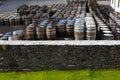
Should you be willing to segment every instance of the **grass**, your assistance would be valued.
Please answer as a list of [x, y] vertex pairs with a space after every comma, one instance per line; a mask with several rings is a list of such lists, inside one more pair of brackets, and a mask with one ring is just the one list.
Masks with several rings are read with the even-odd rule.
[[28, 73], [20, 72], [12, 72], [0, 73], [0, 80], [120, 80], [120, 70], [84, 70], [76, 71], [72, 70], [74, 71], [47, 71], [31, 72], [26, 72]]

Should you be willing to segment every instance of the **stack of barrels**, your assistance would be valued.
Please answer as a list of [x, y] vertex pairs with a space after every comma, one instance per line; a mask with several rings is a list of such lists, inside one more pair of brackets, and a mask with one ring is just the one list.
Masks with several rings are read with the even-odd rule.
[[24, 40], [24, 31], [22, 30], [15, 30], [14, 32], [13, 30], [13, 35], [16, 35], [17, 36], [17, 40]]
[[120, 26], [119, 28], [120, 24], [120, 16], [117, 16], [120, 14], [116, 14], [112, 8], [112, 11], [110, 7], [107, 8], [110, 10], [110, 14], [109, 15], [111, 19], [109, 19], [110, 27], [115, 36], [116, 41], [117, 40], [120, 40]]
[[85, 39], [84, 36], [85, 32], [84, 34], [85, 28], [84, 23], [84, 19], [82, 19], [82, 17], [78, 19], [76, 19], [74, 26], [74, 34], [75, 40], [84, 40]]
[[29, 24], [29, 26], [27, 26], [26, 31], [26, 39], [29, 40], [34, 40], [36, 36], [35, 37], [36, 33], [36, 30], [34, 24]]
[[57, 36], [60, 37], [65, 37], [66, 27], [66, 21], [67, 20], [63, 19], [59, 21], [57, 25]]
[[95, 22], [92, 16], [93, 15], [91, 15], [88, 13], [87, 12], [85, 20], [86, 24], [86, 39], [89, 40], [95, 40], [96, 38], [97, 33], [96, 26]]
[[69, 38], [73, 38], [74, 34], [74, 21], [72, 20], [67, 20], [66, 27], [66, 37]]
[[36, 32], [37, 38], [38, 40], [42, 40], [46, 39], [46, 27], [49, 22], [49, 20], [45, 19], [47, 20], [42, 21], [38, 27], [36, 27]]
[[0, 20], [0, 25], [9, 25], [13, 26], [14, 25], [23, 25], [22, 18], [23, 17], [21, 17], [16, 13], [11, 13], [13, 14], [9, 14], [1, 17]]
[[114, 40], [114, 36], [112, 31], [110, 29], [99, 17], [95, 16], [94, 16], [97, 24], [98, 26], [98, 34], [100, 38], [100, 39], [105, 40]]
[[46, 30], [46, 35], [48, 40], [55, 40], [56, 38], [56, 28], [53, 23], [54, 22], [51, 22], [47, 25]]
[[33, 24], [32, 23], [32, 19], [34, 16], [34, 14], [29, 14], [29, 15], [25, 17], [25, 25]]

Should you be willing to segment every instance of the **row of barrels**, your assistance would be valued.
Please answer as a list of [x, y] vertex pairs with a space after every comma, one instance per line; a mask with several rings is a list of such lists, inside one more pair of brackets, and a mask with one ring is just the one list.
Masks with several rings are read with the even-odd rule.
[[[51, 12], [49, 13], [50, 12], [46, 13], [38, 13], [35, 15], [31, 14], [33, 15], [29, 14], [27, 17], [28, 23], [30, 19], [31, 22], [37, 20], [42, 20], [50, 18], [54, 18], [58, 16], [61, 17], [67, 18], [69, 16], [74, 17], [75, 13], [77, 14], [75, 15], [80, 14], [82, 8], [80, 4], [76, 4], [76, 8], [75, 6], [67, 7], [67, 6], [63, 4], [64, 5], [59, 5], [59, 6], [54, 8], [54, 7], [51, 8]], [[26, 24], [27, 25], [30, 23]], [[29, 17], [29, 15], [30, 15], [30, 16]]]
[[8, 32], [4, 34], [0, 34], [0, 40], [24, 40], [24, 31], [22, 30], [16, 30], [12, 32]]
[[104, 14], [102, 15], [108, 16], [108, 18], [110, 29], [113, 33], [114, 35], [116, 40], [120, 40], [120, 26], [119, 28], [120, 24], [120, 19], [115, 13], [113, 9], [111, 9], [111, 7], [106, 6], [102, 6], [103, 9], [101, 10], [107, 10], [105, 11], [109, 13]]
[[[56, 11], [56, 13], [52, 16], [54, 24], [48, 22], [52, 22], [48, 20], [43, 20], [38, 27], [34, 27], [36, 26], [34, 24], [30, 24], [26, 29], [26, 33], [27, 39], [35, 39], [35, 34], [37, 37], [37, 39], [56, 39], [56, 37], [59, 38], [68, 37], [66, 38], [73, 39], [74, 35], [74, 21], [78, 18], [82, 16], [80, 16], [81, 12], [83, 14], [87, 13], [85, 11], [85, 5], [81, 6], [80, 4], [76, 4], [76, 7], [70, 6], [72, 7], [65, 7], [67, 8], [62, 7], [61, 9]], [[51, 36], [49, 32], [51, 32], [52, 29], [54, 33], [54, 38], [49, 38], [49, 36]], [[31, 33], [32, 31], [32, 35], [29, 35], [29, 31]], [[55, 27], [50, 29], [49, 28], [49, 27]], [[84, 39], [84, 35], [83, 38], [81, 39]], [[79, 37], [78, 39], [80, 39]], [[84, 17], [85, 19], [85, 16]], [[41, 32], [43, 33], [40, 33]], [[73, 38], [70, 38], [71, 37]]]
[[[32, 14], [30, 14], [27, 16], [26, 16], [25, 20], [25, 24], [28, 25], [32, 23], [33, 22], [39, 21], [38, 22], [38, 23], [43, 20], [45, 19], [56, 18], [62, 18], [60, 17], [65, 18], [71, 17], [72, 18], [80, 14], [82, 9], [83, 8], [79, 5], [78, 4], [76, 8], [74, 7], [67, 7], [64, 5], [59, 6], [62, 7], [58, 10], [57, 11], [54, 7], [52, 10], [52, 14], [54, 14], [50, 16], [49, 13], [42, 13], [44, 14], [37, 13], [36, 15]], [[84, 9], [85, 9], [85, 8], [84, 7]]]
[[[109, 10], [105, 10], [107, 9], [102, 6], [99, 6], [97, 2], [95, 0], [91, 0], [90, 2], [89, 0], [89, 7], [91, 8], [90, 12], [93, 13], [96, 23], [98, 27], [97, 29], [98, 33], [98, 39], [103, 40], [114, 40], [115, 39], [115, 35], [111, 28], [109, 24]], [[96, 9], [93, 8], [96, 7]]]
[[[96, 38], [96, 26], [93, 18], [91, 17], [88, 18], [87, 16], [86, 19], [84, 15], [83, 17], [81, 17], [75, 20], [75, 21], [72, 19], [62, 19], [58, 21], [60, 22], [55, 23], [57, 22], [53, 22], [49, 20], [45, 20], [40, 23], [38, 27], [34, 27], [36, 26], [33, 24], [29, 24], [31, 25], [27, 26], [26, 31], [26, 39], [31, 40], [37, 39], [40, 40], [54, 40], [62, 38], [64, 39], [65, 38], [73, 39], [78, 40], [86, 40], [84, 39], [91, 40], [95, 40]], [[89, 20], [93, 21], [91, 22], [87, 21]]]
[[110, 12], [109, 17], [110, 15], [110, 17], [109, 21], [111, 30], [113, 31], [115, 35], [115, 39], [118, 40], [120, 40], [120, 17], [119, 16], [115, 14], [114, 9], [113, 11], [110, 7], [106, 7]]
[[67, 0], [67, 4], [76, 4], [79, 3], [77, 4], [82, 3], [87, 1], [85, 0]]
[[[67, 18], [69, 16], [74, 17], [74, 15], [79, 15], [81, 11], [82, 10], [85, 5], [81, 6], [81, 4], [75, 4], [75, 6], [71, 5], [73, 6], [68, 7], [67, 5], [63, 4], [56, 4], [52, 5], [49, 7], [45, 5], [41, 7], [42, 6], [35, 5], [31, 5], [30, 7], [27, 5], [23, 4], [22, 6], [18, 7], [18, 10], [17, 9], [18, 15], [17, 13], [13, 13], [9, 15], [7, 15], [0, 17], [0, 25], [28, 25], [32, 23], [32, 22], [36, 22], [40, 23], [41, 21], [45, 19], [49, 19], [50, 17], [54, 18], [57, 16], [55, 15]], [[22, 14], [18, 11], [20, 10], [20, 11], [22, 10], [26, 10], [33, 11], [29, 13], [25, 11], [23, 12], [26, 13], [26, 15], [22, 13], [24, 15], [20, 15]], [[49, 9], [49, 11], [45, 13], [45, 12], [40, 11], [38, 8], [41, 8], [39, 9], [44, 8]], [[31, 9], [35, 9], [36, 12], [32, 12], [34, 11]]]
[[24, 25], [25, 19], [23, 17], [12, 15], [7, 15], [9, 16], [4, 16], [0, 17], [0, 25], [3, 26], [7, 26], [10, 25], [8, 26], [12, 25], [10, 26], [20, 25]]
[[32, 14], [36, 15], [37, 14], [48, 13], [49, 14], [52, 10], [54, 13], [54, 10], [58, 10], [63, 7], [67, 7], [66, 6], [65, 4], [54, 4], [49, 6], [45, 5], [41, 6], [37, 5], [31, 5], [29, 6], [24, 4], [24, 5], [19, 6], [17, 9], [17, 13], [22, 16], [26, 15], [26, 16], [30, 14]]
[[99, 34], [98, 34], [100, 38], [100, 39], [105, 40], [114, 40], [115, 38], [114, 34], [113, 33], [110, 29], [99, 17], [95, 16], [94, 16], [97, 24], [98, 26], [98, 30]]

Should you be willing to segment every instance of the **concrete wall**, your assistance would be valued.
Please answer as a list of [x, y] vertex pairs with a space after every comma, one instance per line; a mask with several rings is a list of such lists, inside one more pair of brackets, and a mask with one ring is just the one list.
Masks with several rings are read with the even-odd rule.
[[40, 45], [9, 45], [8, 48], [4, 48], [7, 46], [2, 46], [0, 49], [0, 71], [30, 71], [47, 70], [67, 70], [71, 69], [75, 70], [80, 69], [93, 69], [110, 68], [120, 68], [120, 46], [118, 45], [42, 45], [38, 44]]

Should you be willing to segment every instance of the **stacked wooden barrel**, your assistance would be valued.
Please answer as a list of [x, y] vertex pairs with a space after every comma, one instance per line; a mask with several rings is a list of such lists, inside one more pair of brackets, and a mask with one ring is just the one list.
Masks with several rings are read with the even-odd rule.
[[74, 35], [74, 21], [72, 20], [67, 20], [66, 29], [66, 37], [73, 37]]
[[29, 40], [34, 40], [35, 38], [35, 32], [36, 32], [35, 28], [33, 24], [29, 24], [31, 25], [27, 26], [26, 31], [26, 39]]
[[46, 27], [49, 22], [49, 20], [45, 19], [47, 20], [42, 21], [38, 27], [36, 27], [36, 31], [37, 39], [40, 40], [44, 40], [46, 37]]
[[86, 25], [86, 39], [89, 40], [95, 40], [96, 38], [97, 33], [96, 29], [96, 25], [94, 20], [92, 16], [88, 15], [85, 19]]
[[8, 37], [8, 40], [13, 40], [11, 41], [15, 40], [19, 40], [18, 39], [16, 35], [12, 35]]
[[76, 20], [76, 21], [74, 25], [74, 34], [75, 40], [84, 40], [84, 33], [85, 35], [84, 31], [85, 29], [83, 21], [84, 22], [83, 20], [81, 23], [81, 18], [77, 19]]
[[34, 14], [29, 14], [29, 15], [25, 17], [25, 25], [28, 25], [32, 23], [32, 19], [34, 16]]
[[13, 30], [13, 35], [16, 35], [17, 36], [17, 40], [24, 40], [24, 31], [22, 30], [15, 30], [14, 32]]
[[55, 40], [56, 38], [56, 27], [52, 24], [54, 23], [49, 23], [46, 28], [46, 35], [48, 40]]
[[99, 17], [95, 16], [95, 18], [98, 28], [97, 27], [99, 34], [98, 34], [100, 38], [100, 39], [105, 40], [114, 40], [114, 36], [112, 31], [110, 29]]
[[59, 37], [63, 37], [64, 38], [65, 37], [66, 25], [66, 21], [67, 20], [63, 19], [59, 21], [57, 25], [57, 36]]

